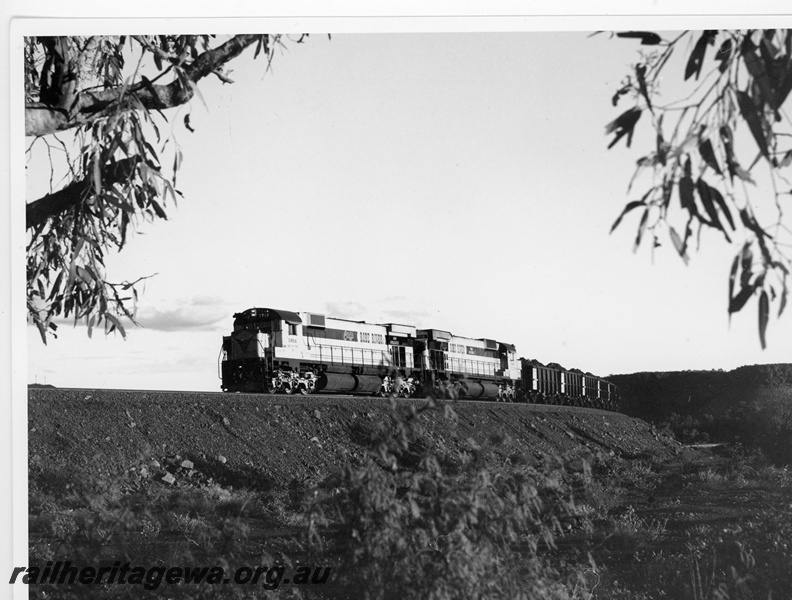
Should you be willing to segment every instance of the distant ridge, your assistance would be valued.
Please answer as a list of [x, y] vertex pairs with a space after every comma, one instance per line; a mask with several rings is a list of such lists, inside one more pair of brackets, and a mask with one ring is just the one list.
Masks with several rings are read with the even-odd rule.
[[703, 371], [649, 372], [609, 376], [608, 380], [619, 386], [622, 410], [625, 414], [652, 422], [657, 426], [669, 426], [680, 439], [699, 442], [704, 436], [710, 441], [745, 444], [760, 449], [779, 465], [792, 463], [792, 383], [792, 363], [772, 364], [743, 366], [727, 372], [718, 370]]
[[642, 372], [620, 375], [611, 375], [606, 379], [619, 386], [623, 411], [628, 415], [657, 422], [666, 418], [672, 413], [691, 414], [704, 407], [714, 400], [737, 395], [744, 396], [748, 388], [767, 387], [780, 387], [792, 385], [792, 362], [742, 366], [730, 371], [714, 370], [705, 370]]

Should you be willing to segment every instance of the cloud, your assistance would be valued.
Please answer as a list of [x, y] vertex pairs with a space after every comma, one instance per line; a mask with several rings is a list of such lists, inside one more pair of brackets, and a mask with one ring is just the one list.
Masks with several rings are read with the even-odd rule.
[[382, 311], [385, 322], [390, 322], [409, 325], [422, 326], [431, 315], [429, 312], [421, 310], [404, 310], [392, 309]]
[[[167, 332], [184, 331], [219, 331], [224, 328], [219, 324], [226, 318], [230, 321], [234, 311], [222, 297], [211, 295], [199, 295], [189, 299], [163, 300], [159, 302], [147, 299], [139, 305], [136, 320], [144, 329]], [[396, 323], [421, 327], [431, 327], [432, 313], [425, 310], [415, 310], [395, 308], [383, 308], [369, 310], [366, 306], [358, 302], [346, 301], [324, 303], [324, 314], [329, 317], [374, 323]], [[55, 321], [60, 325], [73, 326], [74, 320], [60, 318]], [[136, 329], [132, 324], [125, 322], [124, 327], [130, 333]], [[79, 320], [77, 327], [84, 327], [84, 320]], [[103, 332], [102, 326], [96, 332]], [[399, 297], [390, 297], [391, 301]]]
[[156, 307], [148, 304], [139, 308], [136, 320], [146, 329], [169, 332], [176, 331], [198, 331], [217, 330], [219, 322], [231, 316], [225, 301], [221, 298], [216, 296], [197, 296], [189, 300], [170, 307]]
[[199, 295], [192, 298], [191, 304], [197, 306], [201, 306], [210, 305], [215, 306], [220, 305], [224, 306], [225, 302], [223, 298], [215, 295]]
[[364, 320], [367, 312], [366, 308], [362, 304], [355, 302], [344, 302], [340, 303], [332, 302], [327, 302], [325, 305], [326, 315], [330, 317], [353, 320]]
[[[144, 299], [138, 306], [136, 320], [143, 328], [158, 331], [196, 331], [219, 330], [217, 324], [225, 318], [230, 318], [233, 313], [224, 299], [218, 296], [200, 295], [189, 299], [181, 299], [162, 301], [160, 307], [154, 306], [155, 300]], [[66, 326], [85, 327], [85, 319], [80, 319], [75, 323], [74, 318], [57, 317], [52, 321], [59, 326]], [[127, 332], [134, 331], [134, 326], [127, 320], [123, 318], [122, 323]], [[104, 322], [94, 331], [98, 333], [104, 333]]]

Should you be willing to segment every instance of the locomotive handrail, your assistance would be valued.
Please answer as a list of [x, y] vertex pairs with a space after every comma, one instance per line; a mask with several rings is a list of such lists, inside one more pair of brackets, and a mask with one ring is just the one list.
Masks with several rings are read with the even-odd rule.
[[497, 364], [484, 361], [479, 361], [467, 359], [460, 359], [451, 357], [448, 361], [451, 371], [454, 371], [469, 374], [495, 376], [497, 368]]
[[[383, 350], [356, 348], [332, 345], [315, 344], [309, 352], [307, 358], [334, 364], [369, 366], [397, 366], [409, 368], [414, 368], [414, 360], [405, 360], [405, 365], [395, 364], [401, 361], [394, 361], [391, 353]], [[410, 353], [407, 357], [413, 356]]]
[[227, 360], [227, 354], [223, 346], [221, 345], [220, 351], [218, 355], [217, 367], [217, 371], [218, 379], [222, 379], [222, 362]]

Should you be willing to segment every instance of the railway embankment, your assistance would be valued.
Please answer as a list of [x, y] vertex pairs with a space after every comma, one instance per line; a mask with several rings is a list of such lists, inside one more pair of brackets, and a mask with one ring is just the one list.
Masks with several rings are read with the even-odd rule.
[[[366, 449], [379, 431], [393, 423], [394, 411], [388, 399], [374, 398], [225, 395], [194, 392], [162, 392], [66, 389], [30, 389], [28, 413], [29, 467], [38, 479], [55, 478], [76, 481], [98, 477], [120, 478], [131, 485], [143, 479], [158, 479], [172, 486], [186, 479], [210, 479], [225, 485], [272, 489], [320, 479], [346, 462], [367, 460]], [[673, 437], [636, 418], [606, 411], [515, 404], [462, 402], [453, 404], [453, 415], [438, 409], [422, 412], [415, 451], [428, 447], [442, 454], [471, 452], [486, 446], [486, 459], [495, 466], [515, 462], [538, 462], [553, 456], [589, 459], [617, 456], [628, 458], [671, 458], [684, 450]], [[423, 406], [424, 400], [397, 400], [395, 409], [400, 412]]]

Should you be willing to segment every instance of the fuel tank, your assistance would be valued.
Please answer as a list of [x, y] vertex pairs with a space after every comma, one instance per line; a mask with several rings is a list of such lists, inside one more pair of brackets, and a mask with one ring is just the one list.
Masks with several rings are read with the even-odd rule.
[[372, 394], [379, 391], [382, 383], [381, 379], [377, 376], [373, 375], [356, 375], [345, 373], [322, 373], [319, 377], [316, 386], [316, 391], [331, 393], [342, 393], [353, 392], [365, 394]]

